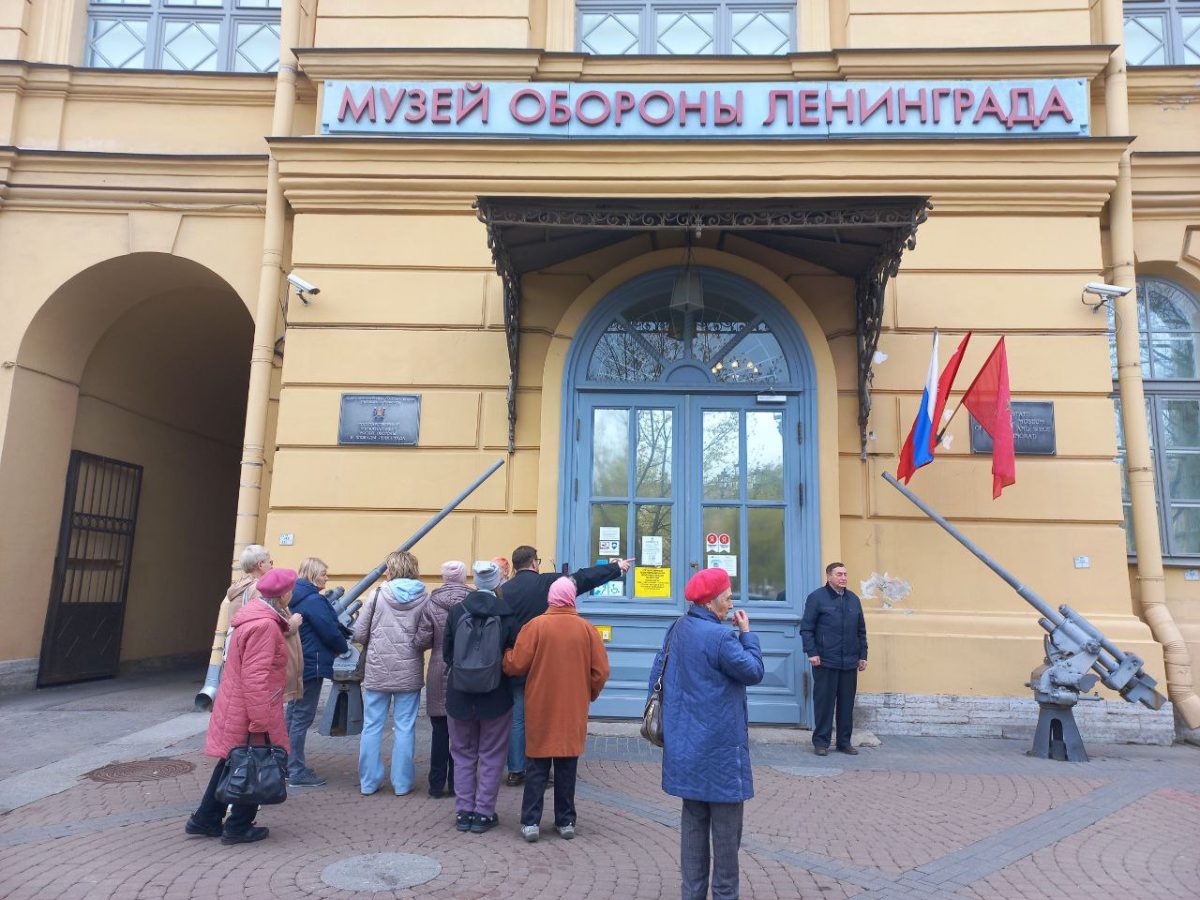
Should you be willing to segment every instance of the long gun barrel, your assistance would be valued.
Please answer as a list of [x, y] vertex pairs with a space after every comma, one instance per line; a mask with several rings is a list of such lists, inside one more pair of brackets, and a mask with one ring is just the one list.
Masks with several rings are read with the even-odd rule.
[[[1090, 659], [1090, 664], [1082, 667], [1085, 672], [1089, 667], [1099, 675], [1101, 682], [1130, 702], [1139, 702], [1148, 708], [1158, 710], [1166, 699], [1155, 690], [1157, 681], [1143, 671], [1143, 662], [1136, 654], [1122, 652], [1083, 616], [1069, 606], [1061, 605], [1056, 609], [1026, 587], [889, 473], [885, 472], [882, 477], [1008, 584], [1043, 616], [1038, 622], [1049, 634], [1047, 641], [1047, 658], [1057, 662], [1073, 656], [1076, 660]], [[1077, 679], [1076, 684], [1084, 683]]]

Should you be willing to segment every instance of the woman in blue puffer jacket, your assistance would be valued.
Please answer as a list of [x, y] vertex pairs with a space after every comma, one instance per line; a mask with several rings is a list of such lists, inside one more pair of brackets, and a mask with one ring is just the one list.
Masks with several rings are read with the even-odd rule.
[[681, 830], [682, 900], [701, 900], [707, 896], [711, 870], [712, 900], [726, 900], [739, 897], [738, 851], [740, 846], [744, 802], [754, 796], [749, 752], [746, 687], [763, 681], [764, 669], [759, 639], [749, 631], [749, 619], [743, 609], [734, 614], [735, 631], [723, 623], [733, 606], [730, 577], [723, 569], [702, 569], [686, 584], [685, 597], [693, 605], [671, 628], [651, 667], [650, 689], [663, 674], [663, 791], [682, 799]]

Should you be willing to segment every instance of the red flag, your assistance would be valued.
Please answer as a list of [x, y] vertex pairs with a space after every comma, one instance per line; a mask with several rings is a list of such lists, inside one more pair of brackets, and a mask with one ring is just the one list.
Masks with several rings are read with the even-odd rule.
[[1003, 488], [1015, 484], [1015, 457], [1009, 379], [1004, 339], [1002, 336], [961, 400], [992, 440], [993, 499], [999, 498]]
[[[968, 331], [948, 361], [939, 378], [932, 420], [932, 429], [929, 436], [929, 457], [933, 456], [938, 440], [938, 436], [942, 427], [941, 420], [959, 367], [972, 333]], [[916, 429], [915, 425], [907, 436], [900, 455], [897, 477], [908, 483], [917, 468], [914, 462], [913, 436]]]

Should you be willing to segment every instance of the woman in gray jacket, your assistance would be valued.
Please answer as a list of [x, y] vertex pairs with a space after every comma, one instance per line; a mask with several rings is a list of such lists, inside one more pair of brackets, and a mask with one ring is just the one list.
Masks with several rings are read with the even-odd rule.
[[424, 652], [433, 646], [433, 630], [425, 609], [429, 601], [428, 591], [418, 578], [419, 568], [416, 558], [406, 551], [399, 551], [387, 557], [387, 581], [373, 592], [355, 622], [353, 639], [365, 648], [363, 691], [364, 719], [359, 752], [360, 791], [364, 795], [375, 794], [385, 778], [381, 751], [382, 735], [390, 705], [392, 709], [394, 737], [391, 766], [391, 780], [396, 796], [412, 793], [414, 778], [414, 730], [424, 678]]

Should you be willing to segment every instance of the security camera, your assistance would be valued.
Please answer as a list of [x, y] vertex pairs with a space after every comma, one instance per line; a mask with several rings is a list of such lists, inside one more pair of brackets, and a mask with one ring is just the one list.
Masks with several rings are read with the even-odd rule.
[[1084, 292], [1095, 295], [1105, 300], [1109, 300], [1127, 295], [1132, 289], [1128, 287], [1117, 286], [1105, 283], [1095, 282], [1088, 282], [1084, 288]]
[[314, 296], [320, 294], [320, 289], [293, 272], [287, 276], [287, 280], [302, 296], [306, 294]]

